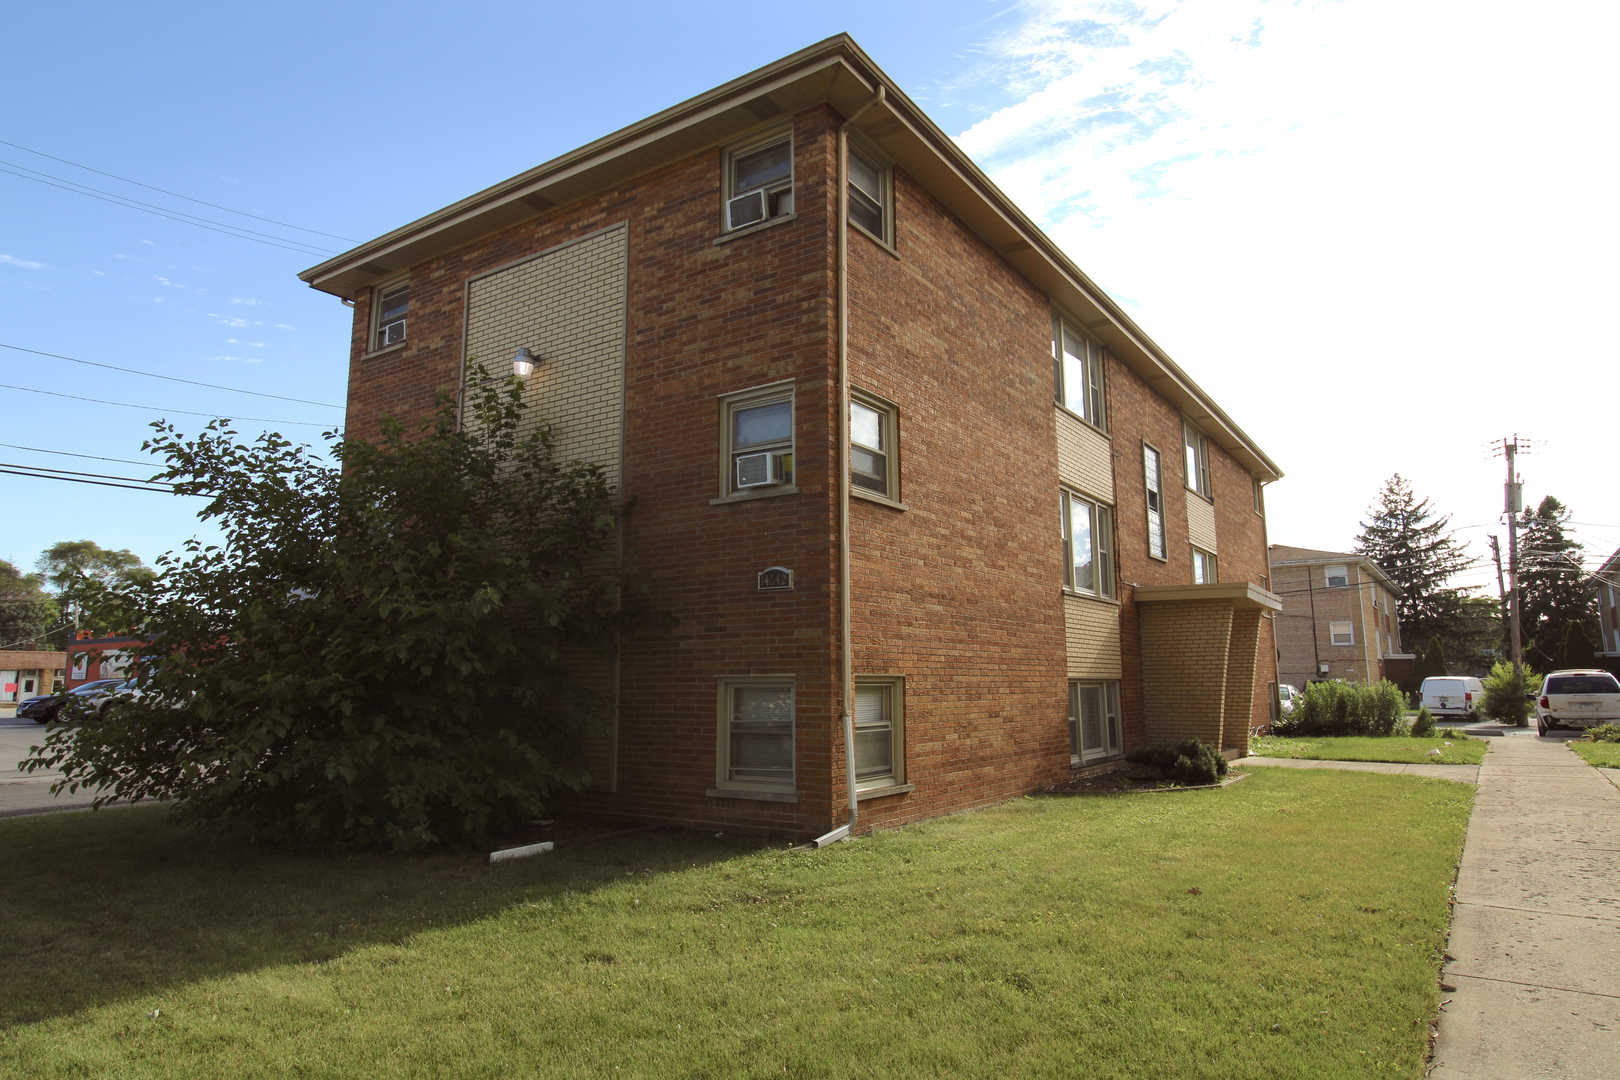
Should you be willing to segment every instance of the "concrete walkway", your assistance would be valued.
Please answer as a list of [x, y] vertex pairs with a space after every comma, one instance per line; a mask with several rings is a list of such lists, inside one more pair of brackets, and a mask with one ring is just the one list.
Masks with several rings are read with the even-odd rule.
[[1480, 771], [1480, 786], [1459, 871], [1448, 958], [1441, 974], [1445, 993], [1432, 1077], [1448, 1080], [1609, 1080], [1620, 1075], [1620, 789], [1565, 747], [1563, 739], [1528, 737], [1495, 739]]
[[1290, 768], [1359, 771], [1389, 774], [1412, 775], [1470, 783], [1478, 783], [1482, 766], [1468, 765], [1442, 765], [1300, 759], [1250, 756], [1239, 759], [1234, 763], [1240, 768], [1252, 766], [1270, 766]]

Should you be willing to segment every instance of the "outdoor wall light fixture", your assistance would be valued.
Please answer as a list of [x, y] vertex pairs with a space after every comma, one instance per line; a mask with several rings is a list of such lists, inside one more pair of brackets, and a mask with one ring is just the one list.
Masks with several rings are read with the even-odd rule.
[[513, 377], [520, 379], [524, 379], [532, 375], [539, 360], [533, 356], [528, 347], [521, 347], [513, 358], [512, 363]]

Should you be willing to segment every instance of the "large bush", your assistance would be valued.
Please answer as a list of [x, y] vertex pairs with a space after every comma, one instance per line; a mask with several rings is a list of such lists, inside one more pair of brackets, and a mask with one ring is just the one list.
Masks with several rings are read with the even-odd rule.
[[1484, 699], [1479, 711], [1487, 717], [1503, 723], [1525, 726], [1532, 711], [1534, 698], [1539, 696], [1543, 677], [1521, 663], [1521, 675], [1515, 679], [1512, 663], [1497, 660], [1493, 665], [1489, 674], [1484, 680]]
[[189, 442], [163, 424], [148, 445], [170, 463], [165, 476], [183, 492], [212, 496], [200, 516], [221, 523], [224, 546], [189, 545], [185, 554], [160, 559], [158, 576], [123, 597], [144, 640], [142, 697], [115, 709], [104, 723], [57, 727], [30, 766], [61, 768], [69, 783], [100, 790], [99, 800], [163, 798], [186, 823], [239, 827], [259, 840], [307, 847], [418, 849], [441, 844], [480, 844], [542, 811], [548, 794], [589, 782], [582, 740], [602, 728], [610, 705], [575, 675], [583, 658], [603, 668], [619, 631], [651, 621], [637, 610], [638, 592], [614, 570], [613, 546], [623, 510], [599, 467], [557, 460], [546, 430], [524, 436], [520, 393], [488, 387], [460, 426], [447, 399], [428, 428], [410, 434], [389, 421], [376, 444], [327, 435], [342, 471], [273, 434], [245, 443], [222, 421]]
[[1288, 737], [1331, 736], [1384, 736], [1405, 734], [1405, 698], [1397, 686], [1387, 679], [1375, 684], [1352, 683], [1336, 681], [1312, 683], [1306, 686], [1292, 710], [1273, 726], [1273, 734]]

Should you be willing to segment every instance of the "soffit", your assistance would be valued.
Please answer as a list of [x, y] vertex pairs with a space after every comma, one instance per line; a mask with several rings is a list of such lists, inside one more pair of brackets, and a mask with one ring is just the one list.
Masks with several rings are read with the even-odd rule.
[[778, 117], [825, 103], [844, 116], [855, 114], [883, 86], [886, 100], [866, 112], [855, 125], [918, 182], [1157, 391], [1183, 411], [1250, 472], [1266, 481], [1281, 478], [1281, 469], [1103, 291], [1072, 263], [866, 55], [849, 36], [840, 34], [491, 187], [303, 272], [300, 277], [313, 287], [352, 300], [381, 279], [553, 209], [723, 143]]

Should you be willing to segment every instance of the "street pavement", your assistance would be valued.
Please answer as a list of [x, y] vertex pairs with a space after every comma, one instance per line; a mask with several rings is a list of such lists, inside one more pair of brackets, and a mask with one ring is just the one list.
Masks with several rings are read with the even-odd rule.
[[30, 747], [41, 744], [46, 736], [47, 727], [29, 720], [0, 716], [0, 818], [27, 814], [89, 807], [94, 794], [83, 791], [53, 796], [49, 789], [61, 774], [55, 771], [21, 772], [17, 767], [18, 763], [29, 755]]
[[1442, 1007], [1431, 1080], [1611, 1080], [1620, 1075], [1620, 833], [1620, 789], [1616, 772], [1591, 768], [1565, 746], [1573, 732], [1538, 738], [1533, 730], [1494, 729], [1485, 761], [1479, 767], [1245, 758], [1243, 764], [1421, 775], [1479, 783], [1455, 888], [1452, 928], [1442, 975]]

